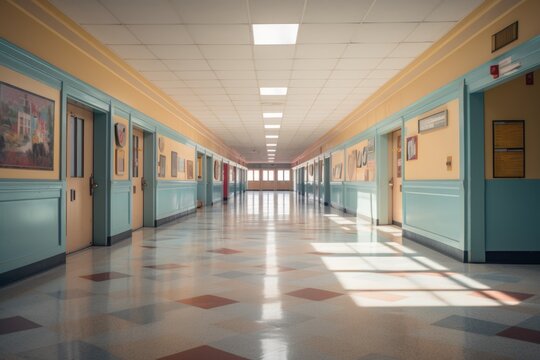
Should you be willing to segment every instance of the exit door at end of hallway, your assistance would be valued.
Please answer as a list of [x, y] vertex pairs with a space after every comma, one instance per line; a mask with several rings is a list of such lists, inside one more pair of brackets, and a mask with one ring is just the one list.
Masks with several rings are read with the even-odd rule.
[[133, 128], [132, 143], [133, 150], [132, 159], [132, 229], [135, 230], [143, 227], [144, 217], [144, 192], [146, 184], [144, 177], [144, 134], [142, 130]]
[[392, 160], [389, 162], [391, 165], [391, 178], [389, 182], [390, 189], [389, 190], [392, 199], [391, 204], [392, 210], [391, 212], [393, 224], [401, 226], [402, 222], [402, 172], [403, 168], [402, 163], [402, 130], [396, 130], [391, 135], [392, 142], [391, 140], [392, 147], [391, 156]]

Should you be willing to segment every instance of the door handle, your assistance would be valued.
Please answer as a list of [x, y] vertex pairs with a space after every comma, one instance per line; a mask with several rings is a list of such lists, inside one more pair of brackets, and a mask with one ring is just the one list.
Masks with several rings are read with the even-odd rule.
[[90, 196], [93, 196], [95, 189], [99, 187], [98, 183], [95, 182], [93, 174], [90, 178]]
[[388, 184], [390, 186], [388, 187], [393, 187], [394, 186], [393, 179], [391, 179]]
[[146, 188], [148, 184], [147, 183], [146, 179], [143, 176], [141, 179], [141, 188], [143, 192]]

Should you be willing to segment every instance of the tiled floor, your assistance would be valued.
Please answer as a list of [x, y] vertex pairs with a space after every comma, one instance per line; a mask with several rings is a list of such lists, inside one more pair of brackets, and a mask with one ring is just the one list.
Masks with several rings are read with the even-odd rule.
[[399, 229], [392, 227], [374, 227], [361, 220], [318, 205], [289, 193], [272, 193], [249, 193], [226, 204], [204, 209], [196, 214], [160, 228], [139, 230], [128, 240], [109, 248], [91, 248], [69, 256], [66, 265], [0, 290], [0, 359], [13, 359], [329, 359], [540, 359], [540, 266], [463, 264], [402, 238]]

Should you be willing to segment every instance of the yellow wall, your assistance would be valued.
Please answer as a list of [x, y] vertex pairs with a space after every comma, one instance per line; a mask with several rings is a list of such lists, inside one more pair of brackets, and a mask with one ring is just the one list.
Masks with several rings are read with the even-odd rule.
[[[366, 139], [346, 149], [346, 162], [347, 172], [346, 181], [375, 181], [375, 159], [368, 161], [367, 165], [360, 168], [356, 168], [356, 157], [362, 153], [364, 147], [367, 147], [370, 140]], [[355, 156], [354, 151], [357, 151]]]
[[[114, 124], [118, 123], [123, 124], [126, 128], [126, 142], [124, 147], [122, 148], [116, 144], [116, 136], [117, 135], [113, 134], [112, 139], [112, 149], [114, 149], [112, 154], [113, 160], [112, 159], [113, 167], [113, 180], [129, 180], [129, 172], [132, 165], [131, 162], [131, 155], [130, 148], [131, 134], [129, 130], [129, 121], [123, 117], [117, 116], [113, 116], [113, 132], [115, 132]], [[121, 149], [124, 150], [125, 156], [124, 160], [125, 164], [124, 172], [122, 175], [118, 175], [116, 169], [116, 151]]]
[[493, 179], [493, 155], [492, 120], [525, 120], [525, 178], [530, 179], [540, 179], [540, 143], [539, 139], [540, 135], [540, 84], [540, 70], [534, 71], [535, 85], [525, 85], [525, 78], [522, 76], [485, 92], [484, 96], [485, 118], [485, 177], [488, 179]]
[[0, 36], [16, 45], [25, 49], [42, 59], [60, 68], [81, 80], [95, 87], [179, 132], [201, 145], [242, 164], [243, 160], [239, 154], [227, 146], [207, 128], [162, 91], [128, 65], [120, 58], [46, 1], [42, 0], [17, 1], [13, 0], [1, 0], [0, 5]]
[[[392, 115], [493, 58], [523, 43], [540, 34], [540, 22], [537, 17], [540, 12], [540, 1], [536, 0], [511, 1], [493, 0], [484, 3], [455, 27], [451, 32], [443, 37], [428, 50], [369, 98], [320, 139], [313, 144], [294, 160], [295, 165], [318, 156], [322, 152], [327, 151]], [[491, 35], [517, 20], [519, 23], [519, 39], [495, 53], [491, 53]]]
[[53, 170], [31, 170], [13, 169], [0, 167], [0, 178], [19, 179], [59, 179], [60, 137], [60, 92], [56, 89], [50, 87], [21, 74], [10, 70], [4, 67], [0, 66], [0, 80], [6, 83], [55, 101], [54, 114], [54, 145]]
[[[331, 165], [330, 174], [332, 181], [342, 181], [344, 180], [345, 170], [344, 151], [338, 151], [331, 154]], [[341, 177], [338, 176], [334, 176], [334, 170], [338, 164], [341, 164], [342, 168], [341, 173]], [[336, 171], [336, 175], [340, 175], [337, 173]]]
[[[187, 173], [188, 169], [187, 164], [187, 160], [191, 160], [194, 167], [195, 157], [195, 149], [191, 146], [180, 143], [162, 135], [158, 135], [158, 140], [161, 136], [164, 140], [164, 151], [160, 153], [159, 149], [157, 150], [156, 165], [156, 174], [159, 174], [159, 161], [160, 155], [164, 155], [166, 158], [166, 168], [165, 177], [158, 177], [158, 179], [163, 180], [187, 180]], [[185, 171], [183, 172], [177, 171], [177, 177], [171, 177], [171, 152], [173, 151], [177, 152], [178, 157], [184, 159], [185, 163]], [[196, 179], [189, 179], [189, 181], [193, 181]], [[193, 171], [194, 176], [195, 178], [195, 174]]]
[[[444, 105], [436, 108], [419, 116], [406, 120], [405, 125], [405, 134], [403, 138], [403, 148], [405, 160], [405, 180], [425, 180], [458, 179], [460, 178], [459, 166], [460, 162], [459, 151], [460, 147], [459, 126], [459, 100], [455, 99]], [[448, 115], [448, 126], [418, 134], [418, 120], [425, 117], [439, 112], [447, 109]], [[418, 147], [417, 160], [413, 160], [407, 161], [407, 138], [418, 135]], [[452, 163], [451, 170], [447, 169], [446, 163], [448, 155], [452, 157]]]

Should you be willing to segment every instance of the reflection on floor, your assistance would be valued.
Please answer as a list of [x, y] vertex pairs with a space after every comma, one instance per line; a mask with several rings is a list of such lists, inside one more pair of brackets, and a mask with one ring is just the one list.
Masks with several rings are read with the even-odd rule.
[[246, 193], [227, 204], [204, 209], [197, 214], [157, 229], [145, 229], [135, 232], [132, 239], [109, 248], [91, 248], [69, 256], [66, 265], [2, 289], [0, 293], [0, 358], [65, 359], [310, 359], [539, 359], [540, 350], [540, 266], [462, 264], [402, 238], [396, 227], [373, 227], [364, 221], [318, 205], [287, 192]]

